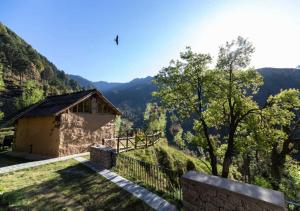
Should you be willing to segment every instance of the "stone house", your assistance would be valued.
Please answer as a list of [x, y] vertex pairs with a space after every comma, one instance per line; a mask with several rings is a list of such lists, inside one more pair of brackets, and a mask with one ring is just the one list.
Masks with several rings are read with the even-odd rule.
[[13, 145], [13, 153], [20, 154], [29, 154], [50, 157], [55, 157], [85, 152], [88, 151], [89, 147], [94, 144], [101, 144], [103, 138], [114, 138], [115, 126], [114, 122], [117, 115], [121, 115], [121, 112], [98, 91], [94, 89], [91, 90], [83, 91], [67, 94], [51, 96], [32, 106], [17, 116], [15, 120], [15, 139]]

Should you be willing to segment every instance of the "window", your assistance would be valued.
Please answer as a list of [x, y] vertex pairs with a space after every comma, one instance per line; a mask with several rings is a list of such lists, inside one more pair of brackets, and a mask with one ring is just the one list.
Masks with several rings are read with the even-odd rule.
[[83, 103], [82, 102], [78, 104], [78, 111], [76, 112], [83, 112]]
[[91, 99], [88, 99], [84, 101], [80, 103], [79, 103], [72, 108], [72, 111], [75, 113], [80, 112], [91, 113]]
[[91, 113], [91, 101], [92, 100], [88, 99], [84, 101], [83, 104], [83, 108], [84, 112]]
[[74, 113], [78, 112], [78, 106], [76, 104], [72, 109], [72, 110]]
[[97, 108], [98, 113], [103, 113], [104, 111], [103, 112], [103, 107], [104, 105], [100, 102], [98, 102], [98, 110]]
[[98, 102], [98, 107], [97, 112], [100, 113], [109, 113], [110, 111], [110, 110], [109, 106], [102, 101], [103, 102], [99, 101], [101, 102]]

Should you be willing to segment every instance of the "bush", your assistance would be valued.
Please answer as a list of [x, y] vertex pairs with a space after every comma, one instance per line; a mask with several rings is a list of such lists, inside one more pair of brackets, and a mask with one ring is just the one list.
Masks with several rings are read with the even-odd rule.
[[272, 189], [272, 187], [270, 183], [264, 178], [259, 176], [255, 176], [254, 179], [254, 184], [262, 187]]
[[163, 167], [168, 169], [172, 169], [172, 167], [168, 154], [164, 149], [160, 148], [158, 149], [156, 149], [156, 155], [159, 165]]
[[187, 171], [195, 171], [196, 169], [196, 167], [194, 163], [192, 162], [194, 161], [188, 160], [186, 162], [186, 167]]

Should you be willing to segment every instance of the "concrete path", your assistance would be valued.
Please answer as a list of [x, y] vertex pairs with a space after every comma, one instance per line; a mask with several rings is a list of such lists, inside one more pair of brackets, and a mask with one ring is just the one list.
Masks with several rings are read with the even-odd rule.
[[95, 171], [99, 174], [132, 194], [136, 197], [142, 200], [151, 207], [156, 210], [163, 211], [177, 211], [176, 207], [157, 195], [142, 187], [128, 180], [109, 170], [105, 169], [101, 169], [97, 167], [91, 162], [88, 160], [82, 157], [73, 158], [78, 161]]
[[13, 165], [8, 166], [0, 168], [0, 174], [8, 173], [11, 172], [23, 169], [34, 167], [46, 164], [54, 163], [55, 162], [62, 161], [78, 157], [86, 155], [90, 154], [88, 153], [90, 152], [87, 152], [83, 153], [72, 155], [61, 157], [49, 159], [38, 161], [29, 162]]

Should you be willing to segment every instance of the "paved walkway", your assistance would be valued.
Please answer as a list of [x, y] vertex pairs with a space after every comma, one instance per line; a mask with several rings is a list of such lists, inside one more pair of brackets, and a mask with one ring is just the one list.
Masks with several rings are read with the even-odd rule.
[[13, 165], [8, 166], [0, 168], [0, 174], [8, 173], [11, 172], [23, 169], [28, 168], [34, 167], [46, 164], [54, 163], [55, 162], [62, 161], [74, 158], [81, 156], [88, 155], [89, 153], [90, 152], [86, 152], [84, 153], [83, 153], [72, 155], [61, 157], [49, 159], [38, 161], [29, 162]]
[[99, 169], [88, 160], [82, 157], [76, 157], [74, 159], [82, 163], [99, 174], [117, 185], [122, 188], [131, 193], [136, 197], [142, 200], [151, 207], [156, 210], [163, 211], [177, 211], [176, 207], [157, 195], [142, 187], [128, 180], [109, 170], [105, 169]]

